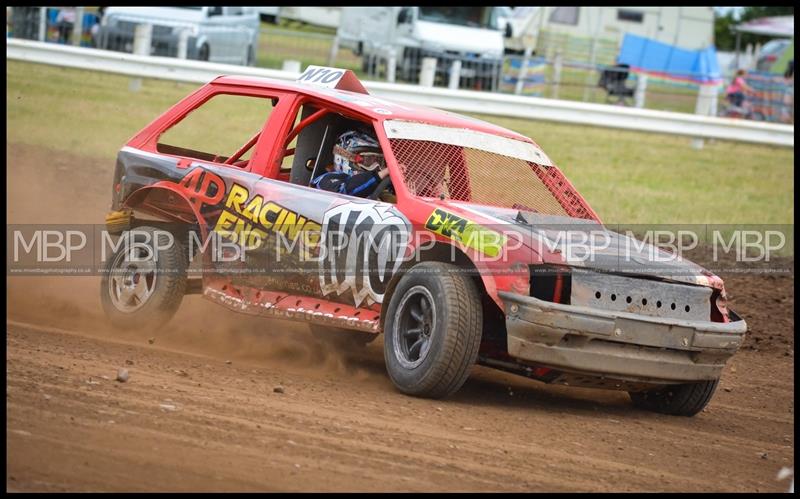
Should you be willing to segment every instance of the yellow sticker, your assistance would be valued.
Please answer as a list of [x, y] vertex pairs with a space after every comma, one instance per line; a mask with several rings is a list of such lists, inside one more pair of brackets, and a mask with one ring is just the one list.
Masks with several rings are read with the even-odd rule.
[[478, 224], [454, 214], [437, 208], [431, 214], [426, 222], [426, 229], [455, 241], [459, 242], [488, 256], [495, 257], [499, 255], [507, 240], [506, 236], [495, 231], [486, 228]]

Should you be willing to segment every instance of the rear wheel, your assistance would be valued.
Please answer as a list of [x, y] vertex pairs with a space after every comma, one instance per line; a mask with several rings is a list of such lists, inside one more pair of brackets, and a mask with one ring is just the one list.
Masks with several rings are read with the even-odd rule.
[[121, 244], [117, 251], [109, 258], [101, 282], [100, 291], [102, 307], [114, 326], [124, 330], [141, 329], [157, 329], [167, 323], [176, 312], [186, 291], [187, 281], [187, 256], [179, 239], [173, 236], [169, 245], [171, 234], [162, 229], [144, 226], [123, 233]]
[[664, 414], [682, 416], [694, 416], [704, 408], [710, 401], [718, 385], [719, 379], [707, 381], [672, 385], [654, 390], [639, 392], [628, 392], [635, 406], [647, 410]]
[[482, 309], [480, 297], [475, 284], [470, 278], [460, 273], [458, 267], [440, 262], [424, 262], [415, 266], [401, 278], [388, 306], [384, 331], [384, 354], [389, 376], [399, 390], [410, 395], [433, 398], [443, 398], [456, 392], [466, 380], [477, 356], [482, 330]]

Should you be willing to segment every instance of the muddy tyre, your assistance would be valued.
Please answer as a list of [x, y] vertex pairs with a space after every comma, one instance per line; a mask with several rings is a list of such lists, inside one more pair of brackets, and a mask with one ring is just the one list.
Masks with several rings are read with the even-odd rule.
[[482, 325], [482, 308], [479, 293], [473, 281], [468, 277], [460, 273], [458, 267], [440, 262], [424, 262], [415, 266], [401, 278], [388, 306], [384, 334], [384, 355], [389, 376], [396, 387], [402, 392], [410, 395], [432, 398], [443, 398], [455, 393], [465, 382], [476, 359], [481, 339]]
[[377, 338], [377, 334], [315, 324], [308, 324], [313, 337], [324, 344], [340, 348], [362, 348]]
[[170, 235], [166, 230], [147, 226], [143, 226], [124, 233], [119, 247], [108, 260], [101, 280], [100, 293], [102, 306], [114, 327], [126, 330], [155, 330], [167, 323], [176, 312], [186, 291], [187, 281], [187, 255], [178, 239], [173, 237], [174, 244], [167, 245]]
[[634, 405], [642, 409], [664, 414], [691, 417], [700, 412], [710, 401], [719, 383], [719, 379], [701, 382], [671, 385], [659, 389], [641, 392], [630, 392], [629, 394]]

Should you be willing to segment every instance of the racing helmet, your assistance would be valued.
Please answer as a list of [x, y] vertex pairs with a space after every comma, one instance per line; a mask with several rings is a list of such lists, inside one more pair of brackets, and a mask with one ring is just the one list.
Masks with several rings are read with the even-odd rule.
[[385, 168], [385, 161], [379, 144], [375, 137], [367, 133], [359, 131], [351, 131], [343, 133], [339, 136], [333, 149], [335, 171], [342, 172], [352, 175], [355, 169], [359, 169], [369, 171], [379, 170]]

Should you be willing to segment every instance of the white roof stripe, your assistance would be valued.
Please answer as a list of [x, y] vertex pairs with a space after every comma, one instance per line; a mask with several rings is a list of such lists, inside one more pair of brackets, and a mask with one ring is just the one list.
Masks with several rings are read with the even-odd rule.
[[436, 142], [481, 150], [536, 163], [545, 166], [553, 166], [552, 161], [541, 149], [530, 143], [474, 130], [441, 126], [401, 120], [385, 120], [384, 125], [385, 132], [388, 138], [393, 139], [421, 140]]

